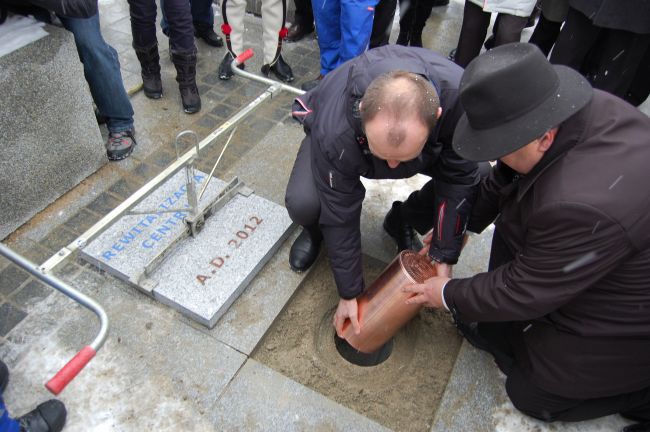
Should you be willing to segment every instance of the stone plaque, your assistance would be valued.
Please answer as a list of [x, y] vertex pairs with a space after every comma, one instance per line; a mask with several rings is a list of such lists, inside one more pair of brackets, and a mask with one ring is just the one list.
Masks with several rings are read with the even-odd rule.
[[[222, 208], [207, 219], [201, 232], [195, 237], [188, 237], [173, 245], [159, 266], [146, 275], [145, 268], [186, 230], [183, 220], [189, 213], [186, 193], [185, 172], [181, 171], [163, 184], [135, 208], [135, 212], [153, 210], [149, 214], [124, 216], [81, 251], [83, 258], [141, 289], [166, 304], [208, 327], [213, 327], [219, 319], [278, 248], [289, 233], [292, 223], [284, 207], [253, 194], [245, 195], [237, 194]], [[213, 201], [226, 183], [213, 177], [199, 205], [202, 209]], [[207, 177], [205, 173], [197, 171], [195, 177], [199, 190]], [[178, 208], [180, 210], [169, 213], [161, 211]]]

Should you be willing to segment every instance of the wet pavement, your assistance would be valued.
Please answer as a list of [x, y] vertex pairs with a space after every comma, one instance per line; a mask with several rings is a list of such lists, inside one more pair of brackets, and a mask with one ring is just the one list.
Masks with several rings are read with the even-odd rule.
[[[358, 429], [379, 430], [383, 427], [343, 407], [250, 359], [249, 355], [305, 277], [288, 271], [287, 256], [292, 237], [288, 240], [214, 329], [209, 331], [73, 255], [54, 270], [55, 275], [99, 301], [107, 310], [113, 325], [106, 345], [60, 396], [69, 408], [68, 430], [264, 430]], [[185, 129], [195, 130], [201, 140], [266, 89], [265, 85], [235, 77], [227, 82], [219, 80], [216, 73], [226, 48], [213, 48], [198, 39], [199, 59], [197, 75], [203, 107], [195, 116], [182, 113], [173, 65], [169, 62], [167, 38], [159, 32], [164, 98], [148, 100], [138, 88], [140, 67], [132, 48], [127, 2], [119, 0], [99, 1], [103, 36], [118, 51], [125, 87], [132, 91], [138, 146], [130, 159], [106, 164], [2, 241], [37, 264], [44, 262], [83, 233], [176, 159], [175, 136]], [[98, 328], [94, 316], [5, 259], [0, 257], [0, 356], [13, 373], [5, 398], [12, 413], [22, 413], [50, 396], [41, 385], [94, 336]], [[261, 106], [241, 124], [214, 175], [225, 180], [237, 174], [263, 196], [283, 205], [283, 189], [303, 132], [289, 117], [292, 96], [283, 92]], [[517, 413], [505, 399], [501, 378], [487, 357], [464, 344], [442, 405], [444, 413], [435, 417], [431, 430], [553, 430]], [[364, 250], [386, 263], [392, 253], [390, 240], [376, 228], [393, 199], [408, 192], [416, 180], [397, 186], [374, 182], [367, 190], [377, 200], [365, 210]], [[456, 44], [462, 16], [462, 1], [454, 0], [447, 7], [435, 8], [424, 32], [424, 45], [446, 55]], [[286, 44], [282, 55], [294, 70], [296, 86], [318, 75], [318, 46], [313, 35], [300, 42]], [[473, 241], [457, 274], [470, 274], [484, 268], [489, 247], [489, 234]], [[261, 66], [261, 19], [250, 14], [246, 19], [245, 43], [258, 53], [246, 67], [257, 74]], [[198, 168], [209, 173], [226, 139], [222, 136], [198, 158]], [[615, 430], [625, 423], [616, 416], [594, 422], [572, 425], [573, 430]], [[273, 407], [283, 396], [294, 402]], [[648, 100], [641, 109], [650, 114]], [[464, 390], [469, 384], [473, 390], [468, 395]]]

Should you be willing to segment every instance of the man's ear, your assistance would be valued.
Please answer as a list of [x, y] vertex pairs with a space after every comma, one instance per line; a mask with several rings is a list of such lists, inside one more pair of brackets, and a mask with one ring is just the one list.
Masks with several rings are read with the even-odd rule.
[[556, 127], [549, 130], [542, 136], [538, 142], [538, 150], [542, 152], [546, 152], [552, 145], [556, 136], [558, 131], [558, 127]]
[[439, 119], [441, 117], [442, 113], [442, 108], [440, 107], [438, 107], [436, 114], [436, 119]]

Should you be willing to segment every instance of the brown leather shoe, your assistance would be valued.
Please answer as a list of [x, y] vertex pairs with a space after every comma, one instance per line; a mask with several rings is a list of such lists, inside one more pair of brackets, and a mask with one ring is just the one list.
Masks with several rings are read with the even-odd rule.
[[296, 42], [302, 39], [307, 35], [313, 33], [314, 29], [313, 23], [309, 26], [303, 25], [302, 23], [296, 22], [291, 25], [288, 31], [286, 39], [287, 42]]

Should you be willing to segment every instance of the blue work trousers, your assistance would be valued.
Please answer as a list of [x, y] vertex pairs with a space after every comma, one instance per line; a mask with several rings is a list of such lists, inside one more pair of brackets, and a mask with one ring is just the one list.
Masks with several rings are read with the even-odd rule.
[[318, 36], [321, 64], [321, 74], [325, 75], [341, 64], [359, 55], [367, 49], [372, 31], [375, 7], [379, 0], [312, 0], [312, 4]]
[[18, 422], [10, 417], [3, 400], [0, 395], [0, 432], [19, 432], [20, 426]]
[[123, 84], [118, 56], [114, 48], [107, 44], [101, 35], [99, 15], [88, 18], [75, 18], [59, 17], [65, 28], [73, 34], [79, 56], [83, 65], [85, 78], [89, 86], [94, 101], [101, 115], [105, 117], [108, 129], [112, 133], [133, 129], [133, 109]]

